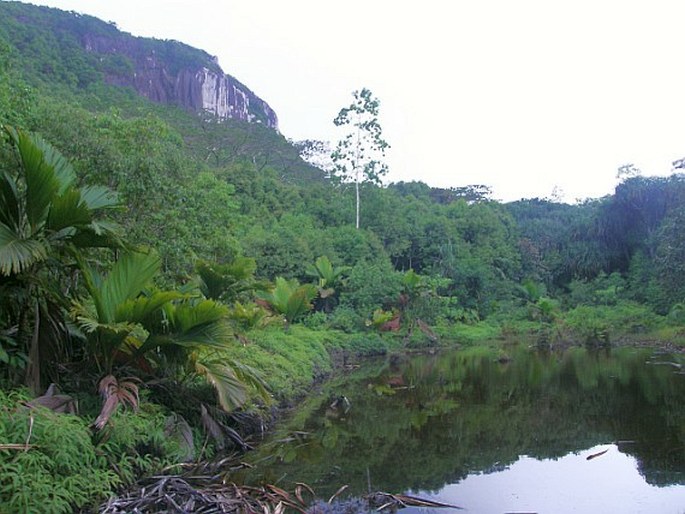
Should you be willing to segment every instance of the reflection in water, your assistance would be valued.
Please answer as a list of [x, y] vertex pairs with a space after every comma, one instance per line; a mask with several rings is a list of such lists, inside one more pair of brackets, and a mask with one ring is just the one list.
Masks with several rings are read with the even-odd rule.
[[[291, 421], [264, 448], [263, 453], [275, 452], [279, 457], [257, 467], [262, 480], [287, 485], [299, 481], [311, 484], [322, 497], [333, 494], [341, 484], [349, 484], [355, 495], [377, 490], [392, 492], [414, 491], [465, 507], [474, 512], [502, 512], [510, 510], [595, 512], [604, 505], [607, 511], [636, 512], [684, 512], [685, 500], [685, 376], [676, 374], [675, 357], [656, 355], [648, 349], [625, 349], [597, 352], [574, 348], [564, 353], [538, 354], [523, 349], [513, 350], [504, 358], [481, 349], [373, 363], [353, 374], [328, 384], [325, 390], [304, 402]], [[352, 405], [348, 412], [330, 405], [343, 395]], [[587, 456], [608, 449], [606, 453], [587, 461]]]
[[[646, 483], [637, 471], [635, 459], [624, 454], [614, 445], [601, 445], [576, 454], [570, 454], [555, 460], [539, 460], [524, 456], [505, 470], [497, 473], [471, 475], [459, 483], [447, 485], [436, 496], [419, 491], [419, 495], [445, 502], [467, 506], [470, 512], [500, 514], [504, 512], [563, 512], [565, 508], [574, 512], [587, 513], [607, 512], [682, 513], [685, 508], [685, 493], [682, 486], [657, 487]], [[597, 462], [588, 463], [586, 455], [609, 449]], [[404, 514], [427, 514], [423, 509], [405, 509]], [[449, 511], [440, 510], [445, 514]]]

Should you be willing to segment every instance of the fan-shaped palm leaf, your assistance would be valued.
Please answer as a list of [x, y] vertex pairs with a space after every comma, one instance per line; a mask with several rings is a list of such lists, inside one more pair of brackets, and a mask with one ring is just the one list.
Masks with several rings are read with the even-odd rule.
[[94, 211], [104, 209], [111, 209], [118, 208], [120, 204], [117, 194], [108, 188], [103, 186], [85, 186], [80, 188], [81, 200], [90, 210]]
[[157, 316], [167, 304], [175, 300], [184, 298], [187, 296], [175, 291], [158, 291], [144, 296], [139, 296], [133, 299], [129, 299], [118, 305], [115, 310], [115, 320], [120, 321], [126, 321], [134, 323], [139, 323], [151, 329], [158, 320]]
[[20, 204], [20, 197], [16, 182], [8, 173], [4, 172], [0, 174], [0, 223], [6, 225], [10, 230], [19, 231], [21, 217]]
[[26, 215], [33, 233], [44, 224], [47, 218], [51, 204], [55, 197], [68, 189], [75, 181], [75, 174], [69, 162], [54, 148], [42, 140], [39, 136], [11, 128], [7, 128], [18, 154], [26, 186]]
[[312, 308], [311, 301], [317, 294], [316, 287], [311, 284], [300, 285], [297, 280], [292, 280], [288, 281], [281, 277], [277, 277], [274, 288], [269, 292], [263, 292], [258, 294], [259, 297], [267, 301], [276, 312], [283, 314], [287, 321], [291, 322], [301, 317]]
[[201, 289], [207, 298], [215, 300], [222, 300], [228, 302], [232, 301], [241, 293], [252, 288], [254, 281], [254, 273], [256, 269], [256, 262], [254, 259], [245, 257], [237, 257], [231, 262], [224, 264], [213, 264], [206, 262], [198, 262], [196, 269], [201, 281]]
[[4, 224], [0, 223], [0, 274], [8, 276], [12, 274], [20, 273], [28, 269], [35, 264], [46, 259], [49, 252], [49, 245], [44, 241], [33, 238], [24, 239]]
[[198, 374], [203, 377], [213, 386], [217, 393], [219, 403], [224, 410], [229, 411], [242, 406], [246, 401], [248, 397], [245, 385], [235, 374], [231, 368], [225, 365], [215, 361], [203, 362], [197, 361], [195, 364], [195, 369]]
[[161, 260], [157, 254], [153, 252], [147, 253], [129, 253], [124, 255], [118, 260], [102, 282], [99, 290], [90, 292], [94, 299], [97, 295], [100, 301], [96, 303], [100, 319], [104, 322], [113, 322], [116, 318], [116, 309], [127, 300], [136, 297], [152, 279], [160, 269]]
[[247, 391], [248, 387], [255, 391], [263, 398], [268, 401], [270, 397], [265, 383], [256, 371], [249, 367], [232, 360], [216, 358], [212, 359], [198, 359], [195, 363], [195, 371], [206, 379], [216, 390], [220, 405], [224, 410], [229, 411], [239, 407], [245, 403], [248, 397]]

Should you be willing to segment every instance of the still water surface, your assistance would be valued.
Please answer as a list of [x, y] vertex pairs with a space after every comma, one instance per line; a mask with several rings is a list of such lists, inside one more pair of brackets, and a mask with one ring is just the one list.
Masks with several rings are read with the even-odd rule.
[[[577, 347], [562, 353], [537, 353], [521, 347], [498, 353], [483, 349], [449, 352], [438, 355], [397, 358], [371, 362], [344, 377], [331, 381], [322, 391], [306, 399], [290, 419], [252, 459], [257, 465], [251, 478], [290, 487], [304, 481], [325, 498], [347, 483], [351, 494], [362, 495], [370, 491], [414, 494], [461, 506], [469, 512], [488, 513], [521, 512], [606, 512], [685, 513], [685, 375], [682, 371], [685, 358], [645, 349], [624, 348], [591, 352]], [[349, 410], [342, 400], [337, 408], [331, 406], [341, 395], [349, 399]], [[426, 509], [406, 509], [407, 513]]]

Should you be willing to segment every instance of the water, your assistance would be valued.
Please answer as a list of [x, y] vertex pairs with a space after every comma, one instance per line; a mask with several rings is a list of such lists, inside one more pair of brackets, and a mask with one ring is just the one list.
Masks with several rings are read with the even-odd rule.
[[323, 499], [333, 494], [342, 484], [349, 484], [348, 494], [363, 495], [370, 491], [413, 494], [461, 506], [471, 512], [485, 513], [524, 512], [606, 512], [685, 513], [685, 375], [681, 372], [685, 357], [660, 354], [652, 350], [626, 348], [593, 352], [575, 348], [563, 353], [538, 353], [520, 348], [498, 353], [483, 349], [372, 362], [344, 377], [330, 382], [321, 392], [306, 399], [291, 418], [251, 460], [258, 464], [251, 478], [292, 488], [295, 482], [308, 483]]

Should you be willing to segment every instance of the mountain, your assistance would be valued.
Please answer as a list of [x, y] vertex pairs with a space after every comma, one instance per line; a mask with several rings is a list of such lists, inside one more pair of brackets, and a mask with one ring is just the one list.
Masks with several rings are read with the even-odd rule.
[[50, 87], [51, 83], [64, 85], [73, 90], [86, 90], [102, 83], [129, 88], [156, 103], [178, 106], [199, 113], [207, 113], [219, 119], [235, 119], [262, 124], [276, 130], [278, 126], [277, 115], [271, 107], [237, 79], [223, 72], [216, 58], [203, 51], [176, 41], [137, 37], [121, 31], [113, 24], [109, 24], [91, 16], [15, 2], [0, 1], [0, 39], [5, 41], [10, 48], [10, 53], [21, 56], [21, 67], [29, 83]]

